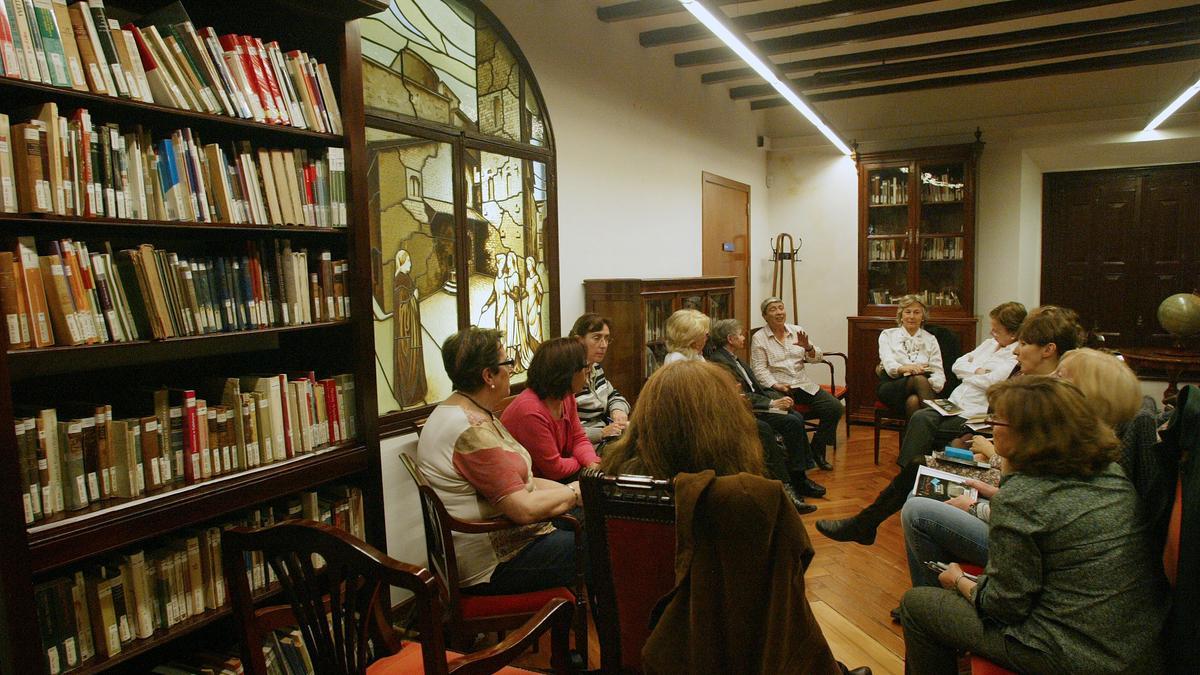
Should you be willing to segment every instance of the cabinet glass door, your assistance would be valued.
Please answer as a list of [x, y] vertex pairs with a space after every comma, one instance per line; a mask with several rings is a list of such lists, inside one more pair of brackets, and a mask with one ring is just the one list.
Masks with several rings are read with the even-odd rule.
[[908, 292], [909, 190], [909, 170], [907, 166], [876, 169], [868, 171], [867, 193], [867, 242], [869, 303], [878, 305], [890, 304]]
[[961, 307], [963, 291], [964, 269], [965, 177], [965, 165], [961, 162], [923, 164], [918, 167], [921, 197], [919, 206], [918, 237], [920, 244], [920, 258], [918, 295], [931, 307]]
[[726, 319], [731, 318], [731, 300], [730, 293], [726, 291], [721, 291], [717, 292], [709, 292], [708, 299], [709, 306], [707, 314], [714, 321], [720, 319]]
[[666, 355], [667, 351], [665, 340], [666, 334], [666, 323], [673, 311], [673, 297], [648, 298], [645, 302], [645, 309], [646, 323], [644, 327], [645, 347], [645, 373], [648, 378], [661, 364]]

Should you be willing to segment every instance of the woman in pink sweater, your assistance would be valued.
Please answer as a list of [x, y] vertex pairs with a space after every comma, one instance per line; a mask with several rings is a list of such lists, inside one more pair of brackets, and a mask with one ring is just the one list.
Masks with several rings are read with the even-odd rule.
[[573, 393], [583, 388], [590, 369], [584, 346], [575, 338], [560, 338], [545, 342], [539, 347], [530, 364], [526, 389], [511, 402], [501, 416], [502, 423], [530, 454], [535, 476], [563, 482], [573, 481], [581, 470], [599, 463], [599, 459], [580, 422]]

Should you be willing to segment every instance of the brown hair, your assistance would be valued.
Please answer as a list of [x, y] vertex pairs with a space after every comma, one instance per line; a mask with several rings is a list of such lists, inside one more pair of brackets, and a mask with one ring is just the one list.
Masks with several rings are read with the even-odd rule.
[[586, 358], [586, 348], [578, 339], [571, 337], [563, 337], [543, 342], [535, 352], [527, 373], [527, 384], [541, 399], [562, 397], [572, 393], [572, 380], [577, 372], [588, 365]]
[[1060, 358], [1067, 352], [1076, 348], [1082, 344], [1085, 333], [1078, 323], [1078, 314], [1073, 310], [1051, 305], [1043, 305], [1031, 311], [1021, 325], [1017, 337], [1020, 342], [1042, 346], [1054, 344]]
[[1120, 443], [1112, 428], [1097, 417], [1090, 402], [1077, 386], [1057, 377], [1026, 375], [997, 383], [989, 388], [987, 394], [989, 404], [1006, 423], [1016, 438], [1008, 452], [1006, 459], [1013, 470], [1030, 475], [1091, 477], [1118, 459]]
[[901, 321], [904, 310], [910, 306], [916, 304], [921, 306], [922, 310], [922, 321], [921, 325], [924, 326], [925, 322], [929, 319], [929, 309], [923, 300], [918, 296], [914, 294], [902, 296], [897, 302], [896, 324], [901, 326]]
[[642, 473], [667, 480], [682, 472], [696, 472], [712, 468], [718, 476], [745, 472], [762, 475], [764, 471], [762, 449], [753, 415], [739, 402], [737, 384], [725, 369], [712, 363], [696, 361], [680, 361], [661, 368], [647, 381], [640, 394], [627, 430], [621, 439], [606, 448], [601, 468], [607, 473]]
[[442, 345], [442, 358], [445, 371], [450, 378], [453, 387], [457, 390], [470, 393], [479, 390], [484, 384], [482, 373], [483, 369], [489, 369], [493, 372], [498, 372], [497, 356], [503, 334], [500, 330], [486, 329], [470, 326], [449, 336]]
[[612, 332], [612, 324], [611, 320], [596, 313], [585, 313], [578, 318], [574, 323], [569, 333], [570, 337], [584, 337], [589, 333], [602, 331], [601, 330], [606, 327]]
[[1141, 407], [1142, 394], [1139, 381], [1129, 366], [1112, 354], [1089, 348], [1080, 348], [1070, 351], [1059, 363], [1059, 376], [1073, 383], [1083, 392], [1095, 414], [1109, 426], [1115, 427], [1132, 419]]
[[1019, 330], [1027, 315], [1026, 307], [1022, 303], [1009, 301], [998, 305], [990, 311], [989, 316], [999, 322], [1006, 330], [1015, 335]]

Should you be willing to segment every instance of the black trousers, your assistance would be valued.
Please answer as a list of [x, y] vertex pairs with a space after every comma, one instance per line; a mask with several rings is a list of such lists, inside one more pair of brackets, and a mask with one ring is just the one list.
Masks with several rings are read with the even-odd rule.
[[769, 477], [791, 484], [787, 452], [776, 440], [775, 432], [770, 425], [760, 419], [756, 418], [757, 428], [764, 454], [764, 461]]
[[824, 457], [825, 448], [835, 443], [837, 426], [844, 412], [844, 405], [824, 389], [820, 389], [814, 394], [810, 394], [800, 389], [792, 389], [789, 394], [796, 403], [808, 405], [812, 408], [810, 418], [814, 416], [818, 419], [819, 425], [811, 440], [810, 448], [814, 457]]
[[897, 461], [900, 466], [905, 466], [914, 460], [944, 446], [967, 431], [964, 418], [959, 416], [944, 416], [931, 408], [922, 408], [914, 413], [907, 421], [903, 434], [903, 440]]
[[810, 447], [805, 424], [805, 417], [792, 409], [785, 414], [773, 413], [757, 413], [756, 418], [765, 423], [776, 433], [783, 438], [789, 473], [802, 473], [808, 465], [810, 454]]

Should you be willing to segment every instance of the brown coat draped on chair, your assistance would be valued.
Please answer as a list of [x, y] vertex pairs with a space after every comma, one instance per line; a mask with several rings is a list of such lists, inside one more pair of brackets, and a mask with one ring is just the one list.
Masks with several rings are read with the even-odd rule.
[[642, 651], [645, 673], [804, 673], [837, 675], [840, 671], [805, 596], [804, 572], [814, 553], [802, 521], [777, 482], [745, 473], [717, 478], [712, 470], [694, 474], [680, 474], [675, 481], [676, 513], [676, 587], [662, 600], [666, 607]]

